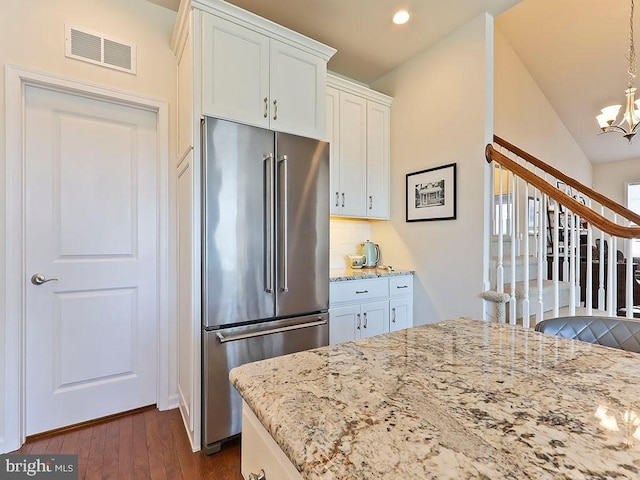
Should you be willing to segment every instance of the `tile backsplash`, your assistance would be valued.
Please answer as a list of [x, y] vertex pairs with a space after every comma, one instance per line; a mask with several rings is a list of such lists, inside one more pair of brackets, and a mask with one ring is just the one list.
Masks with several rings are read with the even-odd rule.
[[371, 229], [369, 220], [344, 219], [344, 218], [331, 217], [330, 222], [330, 268], [344, 268], [348, 267], [348, 263], [346, 255], [353, 254], [358, 252], [358, 244], [367, 240], [371, 240]]

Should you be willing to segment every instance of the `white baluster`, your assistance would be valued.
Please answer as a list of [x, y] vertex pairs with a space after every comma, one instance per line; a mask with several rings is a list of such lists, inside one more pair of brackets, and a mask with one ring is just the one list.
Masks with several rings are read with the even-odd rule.
[[[511, 276], [511, 296], [510, 300], [509, 323], [515, 326], [516, 322], [516, 268], [517, 270], [516, 261], [516, 254], [515, 215], [512, 214], [510, 219], [511, 241], [511, 256], [510, 254], [511, 264], [510, 274]], [[516, 211], [517, 209], [519, 199], [514, 195], [512, 195], [512, 202], [513, 210]], [[512, 179], [512, 187], [516, 176], [512, 174], [508, 177]], [[512, 188], [512, 193], [516, 189]]]
[[[599, 276], [598, 299], [598, 309], [604, 312], [605, 308], [605, 289], [604, 287], [605, 269], [604, 244], [605, 240], [605, 236], [604, 231], [600, 230], [600, 235], [599, 262]], [[601, 205], [600, 212], [601, 216], [604, 216], [604, 206]]]
[[593, 310], [592, 306], [593, 302], [593, 253], [592, 249], [593, 235], [593, 229], [590, 223], [587, 226], [587, 243], [586, 266], [586, 283], [585, 287], [586, 297], [586, 314], [590, 316], [593, 314]]
[[[528, 328], [530, 325], [530, 302], [529, 298], [530, 290], [530, 247], [529, 242], [530, 240], [528, 227], [530, 223], [529, 211], [528, 204], [525, 213], [525, 220], [524, 224], [526, 233], [524, 243], [524, 280], [523, 284], [524, 288], [524, 294], [522, 304], [523, 326]], [[525, 182], [524, 189], [524, 198], [528, 200], [529, 184]], [[536, 200], [534, 197], [534, 220], [535, 218], [535, 210]]]
[[504, 252], [503, 237], [503, 197], [502, 199], [503, 191], [503, 172], [501, 165], [498, 170], [499, 174], [499, 186], [498, 231], [498, 254], [497, 277], [497, 284], [496, 288], [499, 293], [504, 293], [504, 275], [503, 256]]
[[[618, 271], [617, 262], [618, 238], [612, 235], [611, 242], [611, 247], [613, 254], [613, 262], [612, 287], [613, 285], [612, 292], [613, 299], [612, 302], [612, 316], [617, 316], [618, 312], [617, 313], [618, 304], [617, 300], [618, 294], [617, 295], [618, 287]], [[614, 223], [617, 223], [617, 214], [614, 214]]]
[[571, 225], [570, 254], [570, 291], [569, 314], [571, 316], [575, 316], [576, 306], [576, 265], [577, 235], [576, 216], [571, 212], [567, 211], [567, 220], [571, 219], [572, 224]]
[[614, 290], [615, 260], [615, 249], [612, 244], [614, 239], [611, 236], [608, 243], [607, 266], [607, 277], [606, 296], [606, 300], [607, 314], [610, 316], [615, 316], [614, 313], [615, 311], [613, 294]]
[[[569, 229], [569, 223], [570, 213], [566, 206], [561, 206], [564, 210], [564, 214], [563, 218], [564, 224], [563, 261], [563, 274], [562, 279], [566, 282], [569, 277], [569, 253], [570, 243], [569, 238], [570, 234]], [[565, 193], [567, 193], [566, 188], [565, 186]]]
[[[626, 294], [625, 298], [626, 302], [626, 318], [633, 318], [633, 307], [634, 303], [633, 292], [633, 269], [632, 246], [632, 239], [625, 240], [626, 246]], [[631, 222], [627, 222], [628, 226]]]
[[553, 304], [553, 317], [559, 317], [559, 273], [560, 269], [559, 260], [559, 232], [560, 234], [559, 225], [559, 203], [555, 201], [554, 212], [553, 244], [553, 291], [554, 295]]
[[[542, 322], [544, 313], [543, 298], [543, 257], [544, 254], [543, 235], [538, 234], [538, 265], [537, 274], [538, 296], [538, 301], [536, 319], [536, 323]], [[540, 205], [546, 205], [546, 195], [540, 195]], [[542, 207], [540, 210], [540, 225], [542, 225]]]

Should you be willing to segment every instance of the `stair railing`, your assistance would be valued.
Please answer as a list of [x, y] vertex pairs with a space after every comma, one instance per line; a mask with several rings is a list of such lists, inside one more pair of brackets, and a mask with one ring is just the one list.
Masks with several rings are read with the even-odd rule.
[[[490, 276], [496, 292], [505, 294], [505, 283], [509, 284], [507, 315], [510, 323], [516, 324], [521, 317], [523, 326], [531, 327], [531, 316], [537, 324], [545, 317], [603, 314], [614, 316], [624, 313], [630, 319], [634, 314], [634, 287], [640, 288], [632, 256], [632, 239], [640, 238], [640, 216], [499, 137], [494, 135], [494, 145], [487, 145], [485, 155], [497, 176], [492, 194], [494, 231], [498, 252], [492, 251], [496, 272]], [[618, 305], [618, 277], [624, 268], [624, 307]], [[508, 281], [505, 272], [505, 239], [508, 234], [510, 248], [508, 259], [510, 264]], [[618, 262], [618, 247], [623, 251], [624, 263]], [[551, 300], [545, 299], [544, 291], [551, 291]], [[522, 272], [521, 288], [518, 285], [519, 268]], [[536, 281], [530, 281], [531, 273], [535, 271]], [[596, 244], [598, 252], [594, 259], [593, 249]], [[532, 285], [536, 289], [534, 299], [531, 292]], [[521, 301], [521, 309], [517, 308], [517, 301]], [[594, 278], [594, 267], [598, 268]]]

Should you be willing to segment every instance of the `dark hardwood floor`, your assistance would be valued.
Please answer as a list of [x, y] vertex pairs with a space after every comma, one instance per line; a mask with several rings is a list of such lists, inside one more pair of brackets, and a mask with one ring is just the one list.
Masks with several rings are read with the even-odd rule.
[[178, 409], [160, 412], [154, 406], [142, 411], [96, 423], [76, 429], [30, 440], [19, 450], [12, 453], [37, 454], [78, 454], [79, 470], [78, 480], [193, 480], [200, 479], [223, 480], [242, 480], [240, 469], [240, 441], [236, 440], [226, 444], [222, 451], [209, 457], [200, 452], [192, 452]]

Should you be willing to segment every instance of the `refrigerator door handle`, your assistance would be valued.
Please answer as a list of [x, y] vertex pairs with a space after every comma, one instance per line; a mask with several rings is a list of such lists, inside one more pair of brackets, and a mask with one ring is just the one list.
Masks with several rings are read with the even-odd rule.
[[280, 291], [283, 292], [288, 292], [288, 161], [287, 155], [285, 154], [278, 159], [279, 164], [282, 164], [283, 168], [283, 177], [282, 181], [279, 181], [279, 185], [284, 185], [282, 192], [282, 201], [283, 203], [281, 208], [282, 222], [282, 234], [281, 243], [282, 247], [280, 251], [282, 258], [281, 284]]
[[266, 335], [273, 334], [305, 328], [325, 325], [329, 322], [325, 319], [315, 321], [271, 329], [236, 335], [226, 336], [221, 332], [217, 332], [216, 335], [220, 343], [225, 343], [247, 339]]
[[264, 175], [264, 217], [265, 221], [264, 238], [264, 263], [263, 267], [264, 277], [264, 289], [266, 293], [274, 293], [273, 282], [274, 249], [275, 237], [275, 230], [272, 201], [274, 185], [275, 184], [273, 162], [274, 157], [273, 154], [268, 154], [263, 158], [265, 174]]

